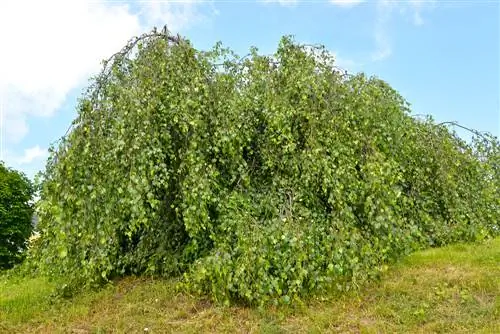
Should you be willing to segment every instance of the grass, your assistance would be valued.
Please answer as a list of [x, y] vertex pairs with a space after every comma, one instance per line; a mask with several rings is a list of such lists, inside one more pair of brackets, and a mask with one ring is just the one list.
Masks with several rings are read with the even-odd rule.
[[50, 298], [55, 285], [44, 279], [21, 279], [0, 277], [0, 332], [11, 333], [180, 333], [234, 332], [255, 333], [422, 333], [500, 333], [500, 238], [480, 244], [461, 244], [438, 249], [432, 249], [416, 253], [390, 268], [381, 281], [364, 287], [358, 292], [340, 296], [326, 296], [307, 301], [303, 306], [292, 308], [268, 308], [261, 310], [238, 307], [221, 307], [189, 295], [176, 293], [173, 281], [132, 278], [126, 278], [113, 285], [96, 292], [85, 293], [68, 300]]

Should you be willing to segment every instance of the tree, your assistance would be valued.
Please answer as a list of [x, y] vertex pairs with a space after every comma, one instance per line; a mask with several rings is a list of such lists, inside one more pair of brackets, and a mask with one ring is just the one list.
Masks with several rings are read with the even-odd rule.
[[40, 236], [32, 255], [41, 273], [59, 275], [72, 287], [99, 284], [128, 273], [184, 277], [183, 286], [223, 302], [242, 301], [250, 303], [287, 302], [328, 288], [353, 289], [363, 281], [377, 277], [384, 265], [418, 248], [482, 239], [499, 234], [498, 174], [493, 164], [500, 157], [496, 138], [470, 145], [462, 141], [444, 125], [432, 121], [412, 118], [407, 102], [384, 81], [363, 74], [344, 75], [335, 68], [333, 57], [324, 47], [310, 48], [284, 36], [273, 56], [258, 55], [256, 48], [242, 59], [218, 44], [208, 52], [194, 49], [188, 40], [154, 32], [135, 39], [108, 60], [77, 105], [78, 116], [70, 130], [50, 154], [37, 207]]
[[22, 261], [27, 247], [27, 241], [33, 230], [32, 221], [34, 210], [31, 200], [34, 192], [34, 188], [30, 180], [22, 173], [13, 169], [6, 167], [3, 162], [0, 162], [0, 269], [7, 269]]

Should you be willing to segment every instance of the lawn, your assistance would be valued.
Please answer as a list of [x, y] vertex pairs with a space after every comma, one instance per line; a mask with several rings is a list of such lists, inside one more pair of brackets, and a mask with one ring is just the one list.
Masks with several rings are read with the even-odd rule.
[[256, 309], [217, 306], [193, 296], [177, 293], [174, 281], [142, 278], [127, 278], [96, 292], [86, 292], [71, 299], [51, 298], [55, 286], [44, 278], [28, 279], [0, 277], [0, 332], [11, 333], [171, 333], [241, 332], [248, 333], [322, 333], [326, 332], [353, 333], [500, 333], [500, 238], [479, 244], [463, 244], [417, 252], [389, 268], [380, 281], [366, 286], [357, 292], [344, 295], [328, 295], [306, 301], [303, 305], [293, 307]]

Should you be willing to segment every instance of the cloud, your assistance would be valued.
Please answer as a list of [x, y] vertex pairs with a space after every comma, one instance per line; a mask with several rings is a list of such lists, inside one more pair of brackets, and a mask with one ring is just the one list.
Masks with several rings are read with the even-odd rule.
[[391, 36], [389, 32], [389, 27], [394, 10], [398, 9], [401, 14], [409, 12], [412, 14], [412, 23], [418, 26], [425, 24], [421, 13], [425, 9], [429, 8], [435, 4], [435, 0], [409, 0], [405, 1], [379, 0], [369, 2], [364, 0], [330, 0], [329, 2], [334, 5], [339, 7], [348, 8], [354, 7], [362, 3], [375, 5], [375, 12], [376, 12], [373, 37], [375, 45], [375, 50], [369, 54], [370, 60], [374, 62], [382, 61], [388, 58], [392, 55], [392, 49]]
[[62, 104], [70, 91], [85, 84], [88, 78], [100, 70], [101, 62], [123, 46], [130, 37], [151, 29], [154, 24], [160, 27], [167, 23], [170, 31], [178, 31], [203, 19], [196, 7], [197, 1], [185, 1], [181, 3], [157, 2], [139, 2], [134, 4], [123, 2], [111, 2], [103, 0], [91, 1], [0, 1], [0, 39], [4, 48], [0, 55], [0, 93], [3, 103], [3, 127], [6, 145], [19, 143], [29, 131], [26, 121], [29, 117], [51, 117]]
[[371, 54], [371, 61], [381, 61], [386, 59], [391, 56], [392, 52], [391, 40], [391, 36], [389, 32], [389, 26], [391, 22], [393, 13], [397, 8], [402, 15], [408, 12], [412, 13], [412, 21], [414, 25], [420, 26], [424, 24], [424, 20], [421, 14], [423, 10], [431, 8], [435, 5], [435, 0], [410, 0], [406, 2], [399, 1], [399, 2], [387, 0], [378, 0], [376, 4], [376, 17], [374, 31], [374, 38], [376, 49]]
[[382, 0], [377, 2], [376, 9], [376, 19], [374, 31], [374, 37], [376, 49], [371, 55], [371, 61], [381, 61], [389, 57], [392, 53], [392, 49], [391, 44], [390, 37], [388, 33], [388, 25], [390, 21], [393, 9], [394, 4], [386, 0]]
[[[154, 25], [160, 27], [168, 23], [168, 30], [176, 32], [186, 27], [194, 25], [205, 21], [206, 17], [195, 6], [203, 1], [189, 0], [184, 0], [181, 2], [155, 1], [146, 1], [141, 4], [141, 10], [139, 14], [144, 20], [147, 25]], [[213, 14], [217, 14], [217, 12], [213, 7]]]
[[283, 6], [288, 7], [294, 6], [294, 5], [298, 3], [298, 0], [264, 0], [261, 2], [268, 3], [278, 3]]
[[359, 63], [354, 60], [349, 58], [345, 58], [340, 56], [336, 53], [334, 53], [335, 60], [336, 66], [351, 73], [355, 72], [357, 68], [358, 68], [364, 64]]
[[371, 60], [375, 62], [384, 60], [389, 57], [390, 57], [392, 53], [392, 49], [391, 44], [389, 40], [389, 36], [383, 30], [383, 28], [379, 28], [375, 29], [378, 30], [375, 34], [375, 38], [376, 50], [371, 53]]
[[[25, 0], [23, 1], [0, 1], [0, 37], [3, 47], [0, 57], [0, 146], [0, 160], [4, 160], [8, 165], [27, 171], [34, 175], [42, 159], [46, 158], [46, 151], [38, 145], [22, 151], [13, 147], [22, 148], [22, 142], [30, 130], [27, 122], [42, 117], [52, 117], [65, 101], [69, 93], [86, 85], [89, 77], [98, 73], [101, 67], [101, 61], [107, 58], [122, 47], [130, 38], [150, 30], [154, 25], [161, 29], [166, 23], [170, 31], [177, 32], [204, 21], [207, 17], [198, 9], [201, 1], [187, 0], [182, 2], [152, 1], [137, 2], [97, 0], [89, 1], [81, 0], [65, 1], [49, 0], [43, 1]], [[207, 4], [212, 7], [211, 15], [217, 15], [211, 3]]]
[[0, 5], [0, 37], [6, 49], [0, 55], [0, 92], [3, 98], [4, 125], [7, 143], [18, 143], [29, 130], [25, 120], [29, 116], [51, 116], [62, 103], [69, 91], [83, 82], [90, 74], [98, 69], [100, 60], [120, 46], [132, 35], [139, 32], [140, 26], [136, 17], [130, 14], [128, 5], [108, 6], [103, 2], [86, 3], [82, 1], [61, 2], [39, 1], [3, 1]]
[[29, 148], [24, 149], [22, 153], [14, 153], [8, 150], [2, 152], [4, 155], [5, 161], [8, 161], [10, 165], [17, 169], [22, 169], [27, 166], [35, 162], [38, 162], [48, 157], [48, 150], [39, 146], [41, 145], [36, 145]]
[[348, 8], [356, 6], [366, 1], [362, 0], [330, 0], [330, 3], [340, 7]]
[[422, 11], [428, 8], [433, 8], [435, 5], [436, 1], [434, 0], [410, 0], [408, 4], [410, 7], [413, 15], [412, 16], [412, 20], [414, 25], [420, 26], [424, 24], [425, 22], [422, 16]]
[[44, 148], [40, 147], [40, 145], [36, 145], [18, 152], [13, 152], [9, 150], [5, 150], [2, 154], [4, 159], [0, 158], [0, 161], [4, 161], [6, 165], [24, 173], [28, 178], [33, 179], [43, 166], [46, 158], [48, 157], [48, 150]]
[[43, 149], [38, 145], [35, 146], [24, 150], [24, 154], [23, 155], [18, 157], [14, 157], [14, 161], [19, 165], [23, 165], [32, 163], [35, 160], [37, 160], [45, 158], [48, 156], [48, 151], [45, 149]]

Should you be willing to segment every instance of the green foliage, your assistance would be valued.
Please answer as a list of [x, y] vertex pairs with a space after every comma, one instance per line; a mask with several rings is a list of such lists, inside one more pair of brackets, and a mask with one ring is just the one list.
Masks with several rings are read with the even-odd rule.
[[480, 239], [499, 234], [499, 147], [497, 139], [481, 135], [468, 145], [443, 124], [411, 118], [409, 107], [402, 97], [382, 80], [359, 75], [345, 76], [335, 70], [334, 61], [324, 48], [299, 45], [285, 36], [273, 57], [259, 55], [256, 49], [242, 59], [218, 44], [209, 52], [196, 51], [186, 40], [154, 32], [134, 40], [111, 59], [80, 101], [74, 126], [49, 158], [39, 204], [41, 237], [30, 257], [40, 272], [66, 277], [69, 285], [93, 285], [130, 273], [170, 276], [184, 274], [183, 287], [225, 303], [240, 301], [252, 304], [289, 303], [302, 296], [334, 288], [347, 291], [378, 275], [384, 264], [419, 248]]
[[34, 189], [29, 179], [23, 174], [17, 171], [7, 167], [0, 160], [0, 269], [6, 269], [12, 267], [23, 260], [27, 246], [27, 240], [32, 231], [32, 226], [33, 206], [30, 201], [32, 200]]

